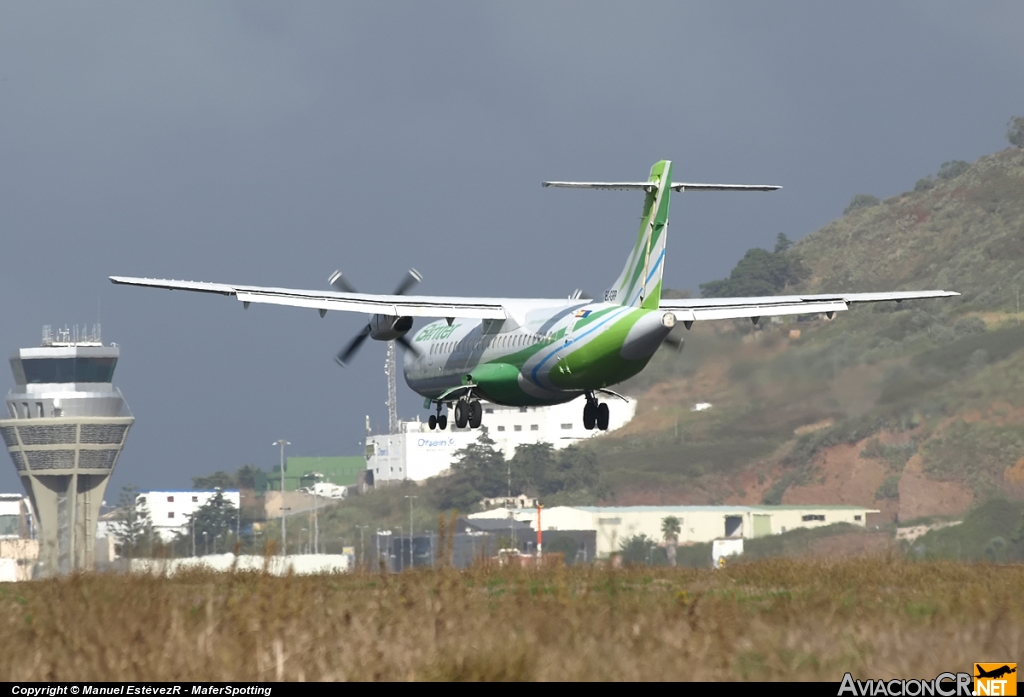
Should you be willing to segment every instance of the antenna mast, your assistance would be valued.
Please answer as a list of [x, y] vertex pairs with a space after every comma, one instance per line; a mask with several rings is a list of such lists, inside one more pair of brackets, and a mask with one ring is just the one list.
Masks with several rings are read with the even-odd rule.
[[399, 432], [399, 424], [397, 412], [397, 385], [396, 374], [397, 370], [396, 361], [396, 350], [394, 341], [389, 341], [388, 343], [386, 364], [385, 371], [388, 381], [388, 396], [386, 404], [388, 408], [389, 430], [389, 434], [395, 434]]

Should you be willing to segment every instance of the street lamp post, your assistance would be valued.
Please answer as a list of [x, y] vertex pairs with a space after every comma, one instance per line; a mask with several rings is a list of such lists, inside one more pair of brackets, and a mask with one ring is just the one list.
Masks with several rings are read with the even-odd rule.
[[414, 542], [413, 531], [413, 500], [419, 497], [415, 495], [405, 495], [405, 498], [409, 499], [410, 507], [410, 567], [414, 567], [414, 555], [413, 546]]
[[368, 525], [359, 525], [355, 526], [360, 530], [360, 547], [359, 564], [360, 568], [365, 567], [365, 553], [364, 532], [368, 527]]
[[284, 455], [284, 447], [291, 444], [287, 441], [282, 439], [271, 444], [280, 446], [280, 463], [281, 485], [281, 515], [282, 537], [282, 555], [286, 557], [286, 521], [284, 503], [285, 498]]

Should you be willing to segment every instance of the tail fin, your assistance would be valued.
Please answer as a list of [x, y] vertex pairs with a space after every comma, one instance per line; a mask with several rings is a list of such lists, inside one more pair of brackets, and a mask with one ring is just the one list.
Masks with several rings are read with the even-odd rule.
[[637, 240], [624, 268], [616, 282], [605, 293], [605, 302], [615, 302], [627, 306], [657, 309], [660, 301], [668, 225], [672, 169], [670, 160], [662, 160], [653, 165], [650, 173]]
[[542, 186], [615, 190], [642, 190], [646, 192], [642, 218], [637, 240], [625, 267], [613, 286], [604, 293], [605, 302], [616, 302], [622, 305], [647, 309], [657, 309], [660, 303], [671, 191], [772, 191], [782, 187], [771, 185], [714, 184], [700, 183], [672, 183], [671, 161], [663, 160], [653, 165], [648, 182], [542, 182]]

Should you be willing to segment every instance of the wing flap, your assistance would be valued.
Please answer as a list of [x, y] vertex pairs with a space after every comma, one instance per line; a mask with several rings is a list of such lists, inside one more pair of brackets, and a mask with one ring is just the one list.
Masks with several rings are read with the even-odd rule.
[[908, 300], [959, 296], [957, 292], [937, 290], [920, 291], [778, 296], [730, 298], [664, 299], [659, 303], [659, 309], [674, 311], [679, 321], [696, 321], [838, 312], [847, 310], [850, 304], [860, 303]]

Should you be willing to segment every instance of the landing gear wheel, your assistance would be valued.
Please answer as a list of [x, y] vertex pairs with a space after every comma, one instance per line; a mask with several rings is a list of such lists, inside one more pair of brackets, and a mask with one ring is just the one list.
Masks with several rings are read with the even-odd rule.
[[583, 425], [586, 430], [592, 430], [595, 425], [597, 417], [597, 408], [596, 404], [588, 400], [583, 411]]
[[468, 419], [470, 428], [475, 429], [479, 428], [481, 424], [483, 411], [482, 406], [479, 401], [475, 400], [469, 403], [469, 412]]
[[447, 415], [441, 415], [437, 417], [437, 423], [440, 430], [445, 430], [447, 426], [448, 420]]
[[596, 410], [596, 424], [598, 429], [602, 431], [608, 430], [609, 422], [609, 408], [607, 403], [601, 403]]
[[435, 430], [438, 424], [438, 419], [436, 415], [431, 414], [428, 419], [428, 426], [431, 431]]
[[456, 403], [455, 410], [455, 426], [460, 429], [465, 428], [468, 422], [470, 414], [469, 413], [469, 404], [464, 400], [460, 400]]

